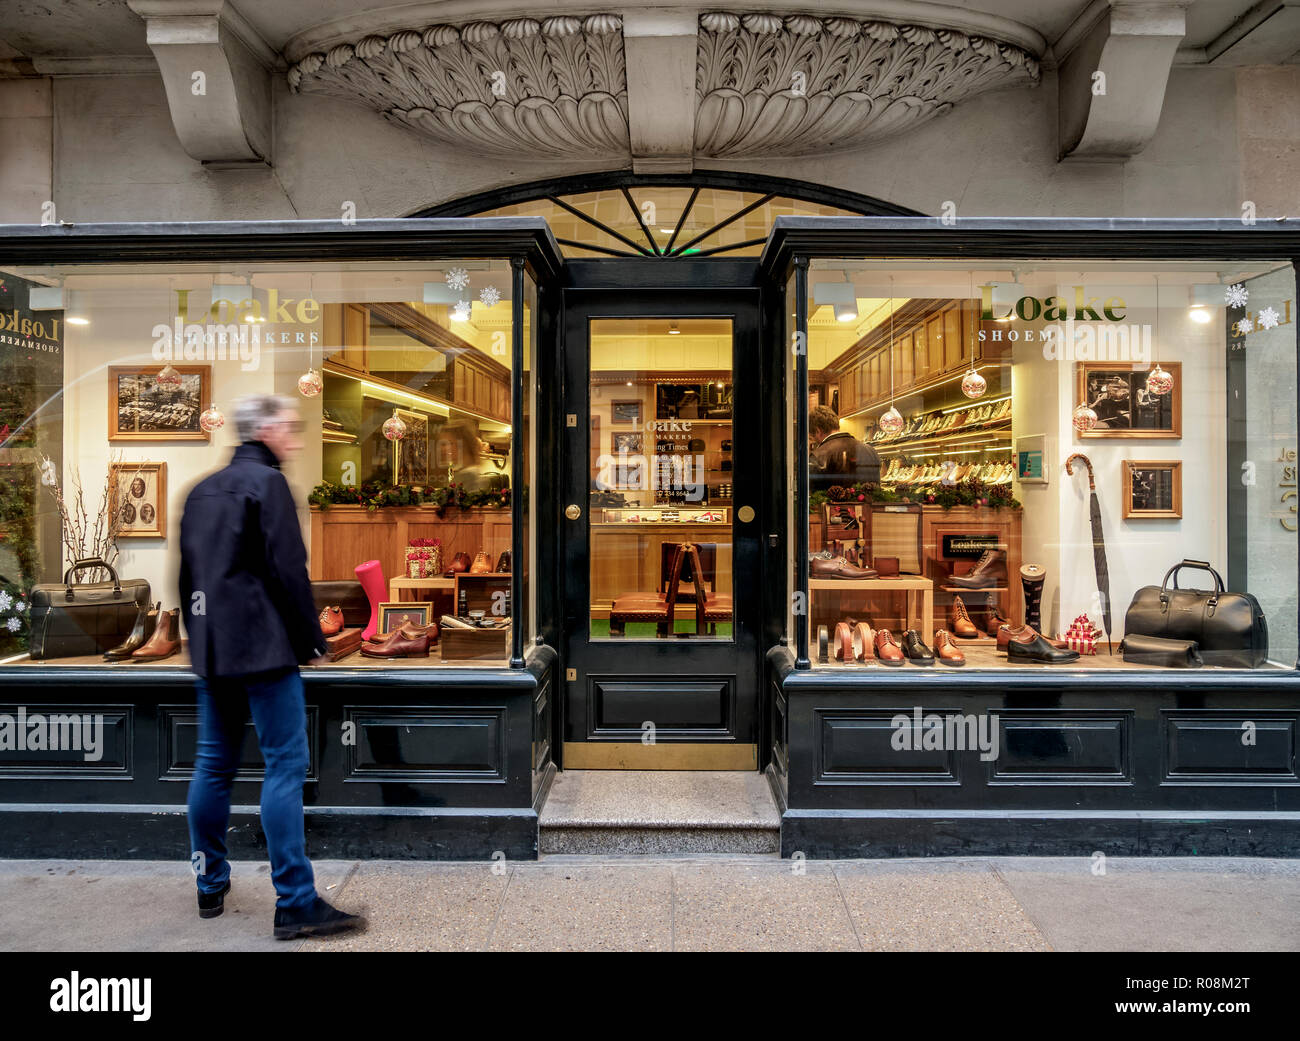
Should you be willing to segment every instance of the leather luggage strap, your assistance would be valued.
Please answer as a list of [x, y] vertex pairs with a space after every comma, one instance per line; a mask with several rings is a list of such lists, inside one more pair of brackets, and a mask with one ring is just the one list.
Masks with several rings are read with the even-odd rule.
[[844, 662], [853, 661], [853, 652], [852, 629], [847, 622], [842, 621], [837, 624], [835, 634], [835, 659]]
[[854, 627], [853, 642], [856, 659], [861, 662], [865, 662], [874, 659], [873, 633], [868, 625], [864, 622], [860, 622]]

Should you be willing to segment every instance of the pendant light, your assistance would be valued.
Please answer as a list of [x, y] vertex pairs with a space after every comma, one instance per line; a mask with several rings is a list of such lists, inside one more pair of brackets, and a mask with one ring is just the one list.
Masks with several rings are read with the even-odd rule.
[[[1168, 394], [1172, 391], [1174, 384], [1174, 378], [1156, 362], [1147, 377], [1145, 385], [1147, 392], [1154, 396], [1163, 396]], [[1155, 338], [1158, 348], [1160, 340], [1159, 332], [1160, 314], [1159, 289], [1158, 276], [1155, 276], [1156, 291], [1155, 314]]]
[[901, 432], [904, 426], [904, 419], [894, 405], [894, 359], [893, 354], [894, 318], [893, 280], [891, 276], [890, 319], [889, 355], [890, 379], [890, 408], [878, 418], [878, 426], [886, 435], [892, 437]]

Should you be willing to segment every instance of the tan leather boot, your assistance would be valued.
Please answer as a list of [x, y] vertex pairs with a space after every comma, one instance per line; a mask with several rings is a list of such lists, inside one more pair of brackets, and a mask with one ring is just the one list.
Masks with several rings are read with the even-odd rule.
[[180, 648], [179, 621], [179, 609], [160, 612], [153, 633], [149, 639], [132, 653], [130, 660], [134, 662], [149, 661], [159, 661], [174, 655]]

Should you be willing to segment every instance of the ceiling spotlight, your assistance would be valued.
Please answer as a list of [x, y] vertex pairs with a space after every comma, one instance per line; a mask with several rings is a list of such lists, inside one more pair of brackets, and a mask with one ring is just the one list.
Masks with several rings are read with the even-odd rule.
[[855, 321], [858, 317], [857, 299], [854, 286], [847, 282], [827, 282], [825, 283], [815, 283], [813, 289], [813, 300], [815, 306], [831, 305], [837, 321], [844, 322]]
[[68, 316], [65, 320], [67, 324], [72, 325], [84, 326], [89, 324], [89, 320], [87, 318], [79, 316]]
[[849, 304], [833, 304], [833, 310], [837, 321], [844, 322], [848, 322], [855, 321], [858, 317], [858, 313], [855, 305]]
[[1213, 317], [1208, 308], [1200, 304], [1195, 304], [1189, 310], [1189, 318], [1193, 321], [1199, 324], [1207, 324], [1211, 322]]

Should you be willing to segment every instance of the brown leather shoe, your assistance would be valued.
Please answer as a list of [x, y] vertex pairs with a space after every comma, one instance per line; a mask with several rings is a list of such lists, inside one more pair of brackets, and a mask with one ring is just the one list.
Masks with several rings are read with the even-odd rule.
[[413, 657], [428, 657], [430, 645], [429, 635], [423, 633], [413, 638], [408, 635], [406, 630], [400, 629], [391, 634], [390, 639], [381, 644], [363, 643], [360, 650], [364, 656], [376, 658], [391, 659]]
[[810, 559], [810, 578], [831, 579], [873, 579], [878, 577], [878, 573], [874, 569], [858, 567], [849, 563], [844, 556], [829, 558], [815, 556]]
[[502, 552], [499, 557], [495, 569], [495, 573], [511, 573], [511, 551], [507, 550]]
[[492, 573], [492, 567], [490, 559], [484, 550], [479, 550], [468, 572], [473, 575], [480, 575]]
[[886, 629], [881, 629], [876, 631], [874, 642], [875, 657], [883, 664], [889, 666], [900, 667], [905, 664], [905, 655], [890, 631]]
[[1007, 575], [1006, 566], [1006, 552], [1001, 549], [986, 549], [971, 571], [964, 575], [951, 577], [948, 584], [967, 589], [982, 589], [1006, 584]]
[[320, 612], [319, 622], [323, 636], [330, 636], [339, 633], [343, 628], [343, 618], [340, 606], [327, 606]]
[[996, 637], [998, 629], [1001, 625], [1009, 625], [1010, 621], [1001, 611], [993, 594], [989, 594], [986, 598], [986, 609], [988, 616], [986, 629], [987, 635]]
[[1021, 635], [1025, 629], [1030, 627], [1022, 625], [1001, 624], [996, 632], [997, 642], [997, 650], [1002, 653], [1006, 653], [1010, 640]]
[[134, 662], [147, 661], [159, 661], [174, 655], [180, 649], [179, 622], [179, 609], [160, 612], [153, 634], [149, 639], [132, 653], [130, 660]]
[[949, 615], [949, 627], [952, 635], [965, 639], [973, 639], [979, 635], [978, 629], [970, 618], [964, 603], [960, 596], [954, 596]]
[[464, 573], [468, 571], [471, 565], [471, 560], [467, 553], [460, 552], [455, 555], [452, 560], [444, 577], [452, 577], [458, 573]]
[[952, 635], [948, 631], [940, 629], [934, 633], [933, 647], [938, 661], [944, 665], [957, 667], [964, 666], [966, 660], [963, 653], [957, 646]]

